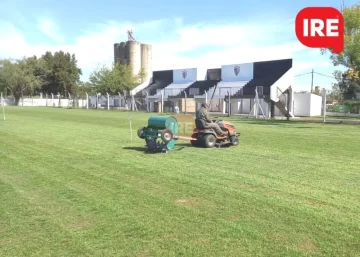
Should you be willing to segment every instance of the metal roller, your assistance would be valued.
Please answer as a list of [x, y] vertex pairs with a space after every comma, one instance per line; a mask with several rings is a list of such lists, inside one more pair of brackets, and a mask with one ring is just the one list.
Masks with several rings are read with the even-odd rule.
[[166, 129], [175, 130], [176, 127], [177, 129], [177, 121], [174, 117], [170, 116], [151, 116], [148, 120], [148, 128], [163, 130]]
[[167, 152], [171, 150], [175, 146], [178, 136], [178, 123], [175, 117], [169, 116], [151, 116], [148, 120], [148, 126], [138, 129], [138, 136], [143, 139], [145, 139], [148, 150], [153, 151], [158, 151]]

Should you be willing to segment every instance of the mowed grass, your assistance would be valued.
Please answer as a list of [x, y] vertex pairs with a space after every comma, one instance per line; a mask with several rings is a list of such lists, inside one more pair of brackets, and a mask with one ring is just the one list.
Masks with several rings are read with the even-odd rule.
[[[145, 125], [150, 114], [145, 113], [47, 108], [36, 108], [8, 107], [6, 121], [0, 120], [0, 256], [238, 256], [360, 256], [360, 129], [358, 125], [320, 124], [280, 121], [266, 121], [243, 119], [226, 119], [234, 122], [241, 134], [241, 143], [238, 147], [205, 149], [191, 147], [186, 140], [179, 142], [174, 150], [167, 154], [145, 154], [144, 141], [136, 137], [136, 129]], [[130, 141], [129, 114], [133, 125], [133, 142]]]

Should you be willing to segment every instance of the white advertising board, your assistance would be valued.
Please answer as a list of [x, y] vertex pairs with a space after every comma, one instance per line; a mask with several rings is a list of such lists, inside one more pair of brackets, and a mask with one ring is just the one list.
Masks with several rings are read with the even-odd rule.
[[190, 68], [188, 69], [179, 69], [173, 70], [173, 83], [180, 84], [194, 82], [197, 80], [197, 69], [195, 68]]
[[254, 78], [253, 77], [253, 71], [254, 67], [253, 63], [247, 63], [243, 64], [223, 65], [221, 68], [221, 73], [222, 81], [226, 82], [245, 81], [249, 81]]

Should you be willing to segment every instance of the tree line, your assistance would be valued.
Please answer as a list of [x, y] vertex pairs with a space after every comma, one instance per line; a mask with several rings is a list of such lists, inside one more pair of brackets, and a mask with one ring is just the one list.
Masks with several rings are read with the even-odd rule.
[[355, 99], [356, 93], [360, 93], [360, 3], [352, 5], [348, 6], [344, 4], [339, 8], [344, 18], [344, 50], [339, 54], [332, 53], [332, 49], [321, 49], [321, 54], [330, 53], [330, 60], [335, 67], [344, 67], [345, 71], [336, 70], [333, 74], [337, 82], [332, 85], [332, 95], [340, 97], [342, 96], [343, 100]]
[[79, 67], [75, 55], [67, 52], [60, 51], [53, 53], [48, 51], [39, 58], [35, 56], [18, 59], [4, 59], [0, 60], [0, 91], [7, 95], [14, 96], [16, 106], [23, 96], [38, 95], [41, 93], [51, 95], [49, 94], [60, 95], [67, 98], [70, 93], [73, 97], [82, 96], [86, 93], [117, 94], [130, 90], [137, 86], [147, 76], [142, 69], [138, 75], [134, 76], [129, 65], [125, 64], [116, 63], [111, 67], [104, 66], [92, 72], [88, 82], [81, 81], [80, 78], [82, 71]]
[[[83, 95], [86, 93], [116, 94], [133, 89], [145, 78], [146, 74], [142, 71], [136, 75], [132, 75], [130, 66], [126, 64], [115, 63], [111, 67], [103, 66], [93, 71], [89, 77], [89, 81], [84, 82], [79, 79], [83, 72], [78, 66], [75, 54], [71, 54], [67, 52], [60, 51], [53, 53], [48, 51], [38, 59], [36, 56], [30, 57], [25, 57], [18, 60], [6, 59], [0, 60], [0, 91], [13, 96], [17, 105], [22, 96], [29, 95], [40, 94], [40, 92], [47, 94], [59, 94], [66, 97], [70, 94], [73, 95]], [[355, 4], [350, 6], [341, 5], [340, 10], [344, 16], [345, 30], [344, 28], [345, 37], [344, 50], [339, 54], [332, 53], [332, 49], [321, 49], [321, 54], [331, 53], [330, 59], [335, 67], [346, 67], [345, 72], [337, 71], [333, 74], [337, 82], [333, 84], [331, 95], [335, 97], [343, 96], [343, 100], [353, 99], [360, 90], [360, 4]], [[321, 93], [314, 91], [314, 93]]]

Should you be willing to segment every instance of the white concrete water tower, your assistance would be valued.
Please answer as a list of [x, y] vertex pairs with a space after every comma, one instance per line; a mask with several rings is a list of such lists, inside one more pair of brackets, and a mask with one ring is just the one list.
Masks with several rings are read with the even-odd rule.
[[128, 41], [124, 42], [116, 43], [114, 45], [114, 62], [120, 61], [120, 63], [130, 65], [133, 75], [138, 75], [142, 68], [146, 74], [145, 80], [152, 77], [152, 45], [148, 44], [144, 44], [139, 42], [134, 39], [132, 35], [132, 31], [128, 31]]

